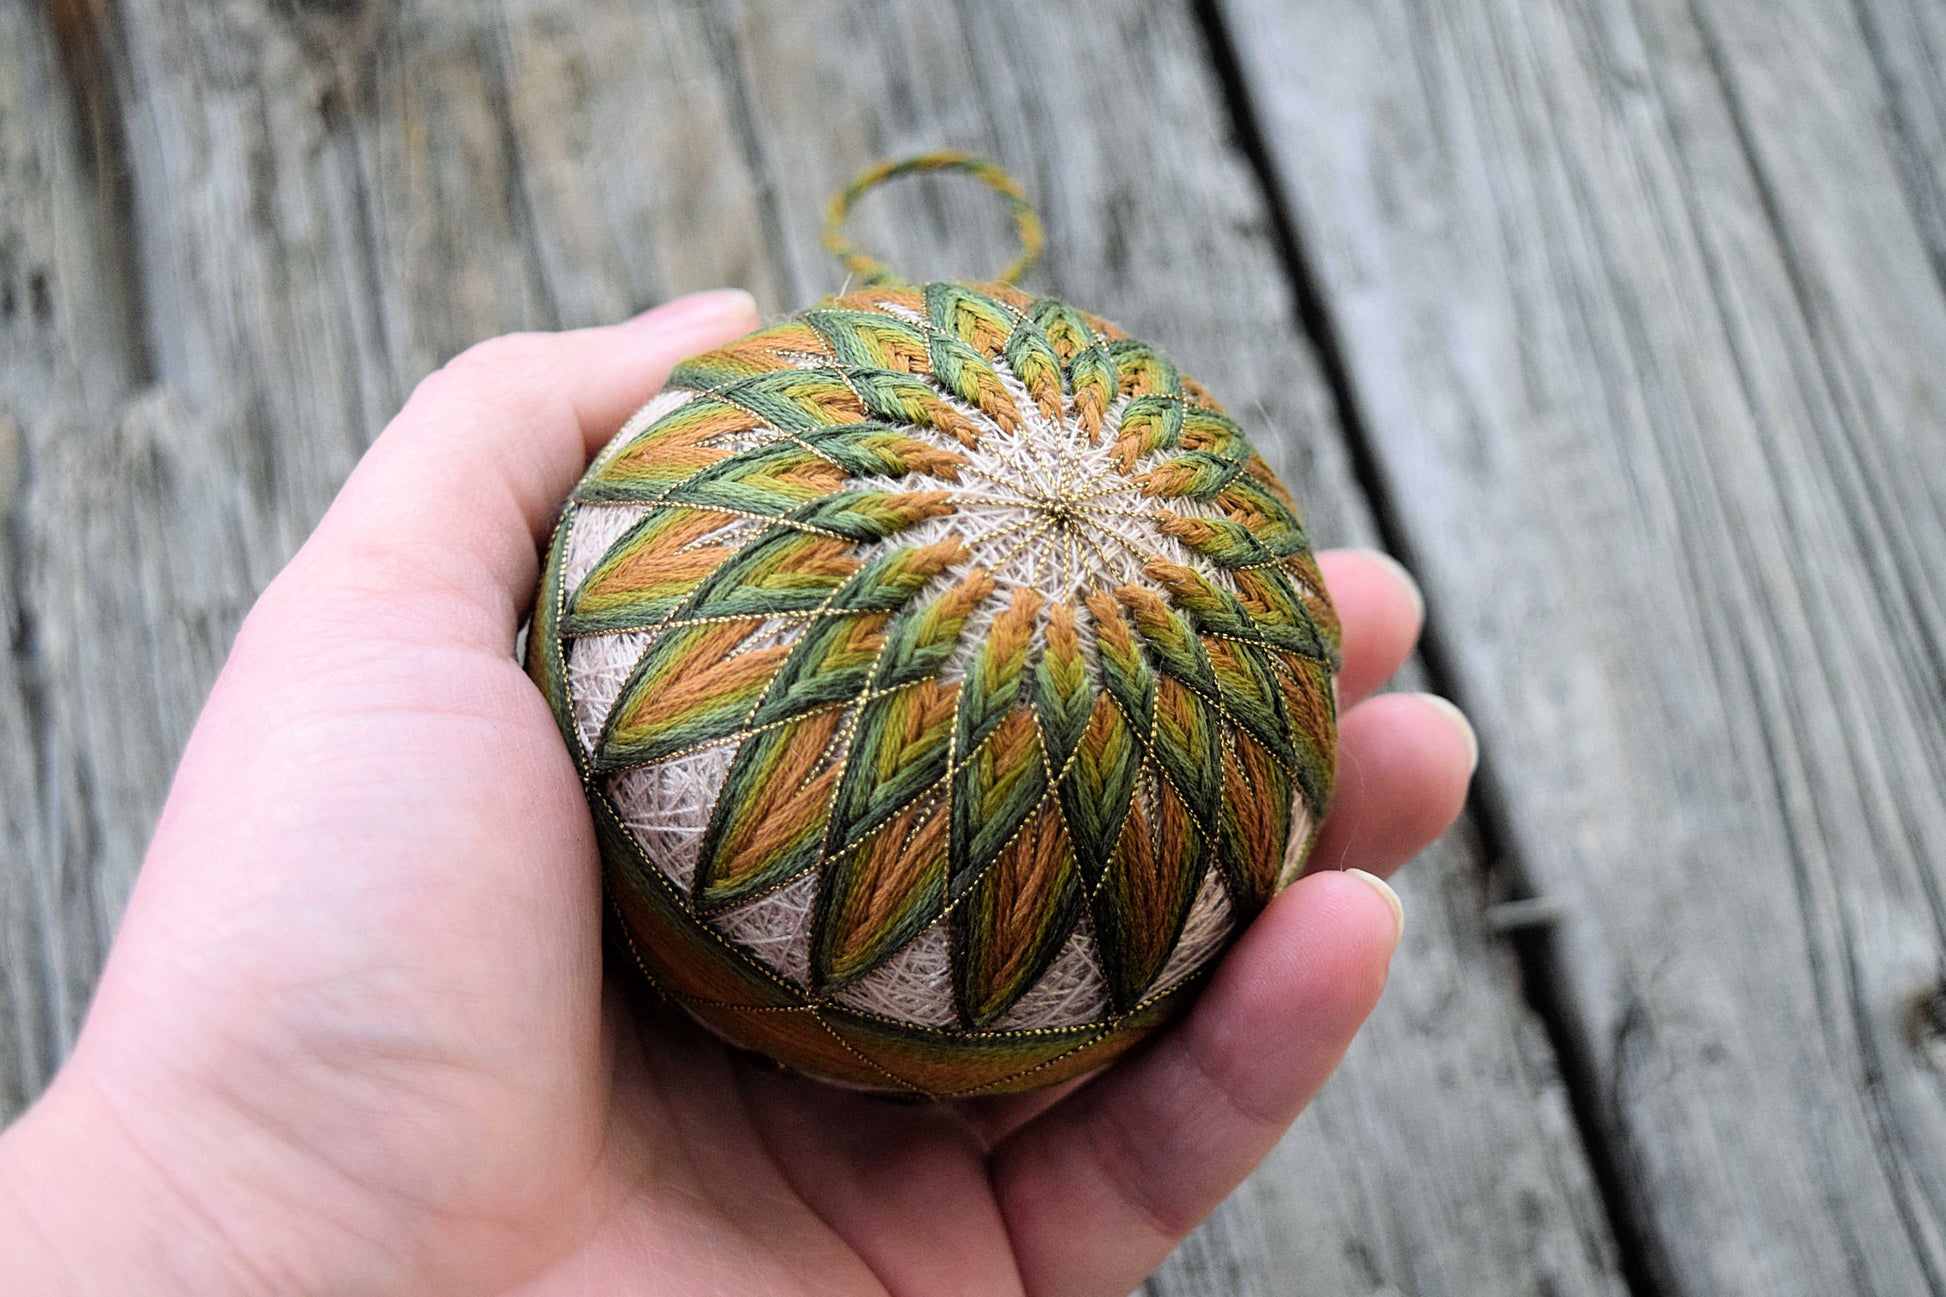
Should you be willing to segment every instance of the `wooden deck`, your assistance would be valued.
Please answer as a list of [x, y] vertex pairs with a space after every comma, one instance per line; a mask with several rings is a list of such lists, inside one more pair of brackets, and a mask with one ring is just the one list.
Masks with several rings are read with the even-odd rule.
[[[1946, 1295], [1946, 174], [1946, 7], [1933, 0], [1117, 0], [928, 3], [578, 0], [0, 0], [0, 617], [0, 1117], [32, 1098], [69, 1043], [186, 731], [242, 613], [418, 378], [482, 335], [614, 319], [685, 289], [740, 283], [780, 311], [839, 285], [814, 236], [824, 196], [871, 159], [950, 144], [993, 154], [1023, 177], [1049, 221], [1051, 257], [1030, 280], [1166, 346], [1239, 412], [1296, 487], [1325, 543], [1386, 543], [1422, 576], [1432, 616], [1422, 675], [1477, 718], [1486, 756], [1470, 819], [1408, 871], [1409, 934], [1383, 1005], [1342, 1072], [1261, 1172], [1152, 1281], [1155, 1294]], [[929, 181], [867, 202], [856, 228], [915, 274], [978, 274], [1003, 260], [1004, 222]]]

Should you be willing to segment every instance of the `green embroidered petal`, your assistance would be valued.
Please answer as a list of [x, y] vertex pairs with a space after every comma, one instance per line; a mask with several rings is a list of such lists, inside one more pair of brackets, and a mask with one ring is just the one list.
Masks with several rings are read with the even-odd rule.
[[1005, 360], [1033, 398], [1044, 417], [1054, 421], [1062, 417], [1065, 376], [1061, 360], [1044, 332], [1029, 319], [1017, 320], [1003, 348]]
[[921, 796], [943, 784], [948, 773], [958, 687], [926, 679], [892, 693], [875, 697], [864, 705], [839, 784], [826, 839], [825, 854], [832, 858], [854, 845]]
[[988, 1027], [1004, 1016], [1050, 968], [1079, 918], [1084, 900], [1079, 873], [1056, 805], [1044, 801], [995, 861], [954, 905], [952, 917], [954, 988], [962, 1023], [973, 1030]]
[[1177, 614], [1153, 590], [1137, 586], [1123, 586], [1116, 591], [1149, 653], [1162, 670], [1207, 695], [1214, 696], [1220, 692], [1220, 686], [1202, 643], [1187, 620]]
[[656, 501], [670, 488], [729, 456], [732, 452], [713, 443], [724, 436], [752, 431], [760, 422], [756, 416], [728, 401], [700, 395], [677, 406], [611, 452], [601, 456], [573, 492], [577, 501]]
[[1229, 477], [1212, 499], [1234, 521], [1246, 527], [1261, 544], [1280, 557], [1301, 553], [1309, 547], [1308, 539], [1297, 515], [1260, 482], [1246, 473], [1237, 473]]
[[957, 897], [987, 870], [1041, 800], [1046, 788], [1046, 772], [1037, 728], [1030, 708], [1010, 709], [977, 747], [961, 758], [952, 780], [952, 844], [949, 895]]
[[1138, 480], [1147, 494], [1159, 498], [1183, 498], [1198, 501], [1214, 501], [1243, 474], [1242, 466], [1233, 459], [1203, 451], [1193, 451], [1172, 457], [1139, 475]]
[[917, 935], [940, 914], [944, 906], [947, 863], [947, 814], [937, 798], [907, 805], [870, 836], [837, 854], [826, 868], [813, 922], [811, 970], [812, 985], [822, 992], [839, 989], [864, 975]]
[[[654, 628], [689, 598], [701, 583], [736, 551], [728, 545], [702, 543], [735, 519], [730, 515], [685, 508], [653, 509], [624, 533], [579, 584], [568, 603], [561, 631], [572, 636]], [[585, 510], [604, 506], [584, 506], [569, 525], [586, 525]]]
[[815, 610], [861, 566], [844, 540], [818, 533], [777, 528], [754, 539], [705, 579], [677, 614], [680, 619], [761, 618]]
[[1203, 826], [1214, 825], [1219, 815], [1222, 796], [1221, 769], [1221, 718], [1202, 696], [1170, 675], [1159, 678], [1152, 747], [1170, 783], [1181, 794], [1191, 815]]
[[853, 477], [866, 476], [896, 478], [917, 472], [955, 482], [963, 457], [957, 453], [914, 438], [889, 425], [868, 422], [803, 433], [797, 440]]
[[1060, 801], [1077, 859], [1090, 887], [1097, 885], [1107, 870], [1129, 808], [1141, 762], [1141, 739], [1131, 728], [1121, 707], [1106, 695], [1096, 695], [1084, 729], [1059, 782]]
[[1132, 399], [1123, 407], [1116, 445], [1116, 454], [1124, 469], [1130, 469], [1141, 456], [1159, 451], [1176, 449], [1181, 445], [1184, 425], [1184, 405], [1180, 398], [1160, 395], [1143, 395]]
[[1173, 952], [1198, 889], [1212, 862], [1209, 841], [1167, 780], [1156, 779], [1152, 769], [1144, 772], [1145, 793], [1133, 802], [1102, 883], [1092, 894], [1096, 937], [1112, 1005], [1123, 1013], [1141, 1002]]
[[1218, 855], [1241, 921], [1246, 922], [1264, 907], [1275, 890], [1289, 838], [1294, 787], [1285, 765], [1249, 736], [1234, 733], [1224, 752], [1224, 793], [1218, 831]]
[[828, 820], [829, 804], [839, 770], [826, 751], [842, 725], [843, 713], [832, 709], [757, 733], [741, 745], [727, 773], [702, 843], [694, 877], [693, 903], [700, 912], [730, 907], [787, 881], [818, 863]]
[[873, 312], [843, 309], [814, 309], [804, 313], [803, 318], [827, 343], [842, 367], [912, 372], [923, 364], [928, 351], [924, 332], [916, 326], [896, 317]]
[[1088, 597], [1087, 604], [1094, 624], [1097, 659], [1103, 688], [1122, 710], [1132, 728], [1145, 741], [1153, 722], [1156, 691], [1155, 675], [1137, 644], [1134, 632], [1114, 599], [1105, 593]]
[[1180, 396], [1182, 392], [1181, 376], [1175, 365], [1161, 352], [1149, 344], [1132, 339], [1117, 339], [1107, 343], [1107, 351], [1113, 360], [1119, 379], [1119, 387], [1124, 394], [1138, 398], [1147, 395]]
[[833, 368], [803, 369], [790, 368], [757, 375], [720, 390], [718, 398], [756, 415], [767, 424], [786, 432], [803, 432], [826, 426], [857, 422], [861, 414], [859, 399], [840, 370]]
[[1034, 672], [1034, 700], [1049, 767], [1057, 772], [1064, 769], [1087, 728], [1098, 694], [1088, 675], [1086, 661], [1081, 649], [1072, 608], [1058, 603], [1050, 608], [1042, 652]]
[[596, 744], [593, 763], [597, 769], [615, 769], [659, 759], [737, 733], [784, 654], [780, 647], [740, 650], [744, 642], [762, 624], [757, 618], [679, 627], [657, 636], [626, 682]]
[[958, 542], [948, 541], [921, 548], [896, 550], [868, 564], [830, 599], [826, 615], [808, 626], [792, 648], [750, 721], [753, 726], [769, 725], [817, 708], [857, 698], [867, 685], [885, 647], [890, 614], [902, 608], [924, 585], [964, 553]]
[[874, 690], [888, 691], [936, 676], [950, 655], [971, 612], [994, 591], [994, 582], [977, 571], [938, 597], [904, 613], [892, 625], [873, 685]]
[[719, 508], [773, 518], [829, 495], [844, 483], [847, 473], [829, 459], [789, 440], [780, 440], [738, 454], [708, 467], [670, 488], [662, 498], [666, 502]]
[[1226, 519], [1214, 519], [1159, 510], [1156, 517], [1163, 532], [1181, 541], [1193, 552], [1226, 569], [1238, 569], [1273, 565], [1281, 561], [1281, 556], [1267, 547], [1245, 525]]
[[1277, 566], [1266, 566], [1237, 571], [1233, 575], [1238, 594], [1238, 602], [1248, 613], [1255, 638], [1280, 649], [1330, 664], [1336, 661], [1336, 648], [1324, 640], [1317, 625], [1293, 589], [1287, 573]]
[[928, 315], [933, 326], [945, 335], [981, 354], [996, 354], [1014, 330], [1014, 315], [1005, 305], [985, 294], [964, 285], [947, 282], [934, 282], [925, 286], [924, 294]]

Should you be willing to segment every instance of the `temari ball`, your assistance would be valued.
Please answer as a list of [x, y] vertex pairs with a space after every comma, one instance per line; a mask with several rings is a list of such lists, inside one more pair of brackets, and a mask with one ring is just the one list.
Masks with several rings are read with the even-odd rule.
[[1159, 351], [1092, 315], [999, 283], [884, 284], [832, 298], [677, 368], [663, 392], [630, 419], [589, 469], [560, 515], [526, 654], [584, 777], [620, 929], [643, 974], [712, 1032], [796, 1070], [850, 1086], [940, 1098], [1032, 1088], [1095, 1069], [1185, 1008], [1218, 955], [1301, 866], [1331, 791], [1338, 626], [1291, 498], [1232, 417]]

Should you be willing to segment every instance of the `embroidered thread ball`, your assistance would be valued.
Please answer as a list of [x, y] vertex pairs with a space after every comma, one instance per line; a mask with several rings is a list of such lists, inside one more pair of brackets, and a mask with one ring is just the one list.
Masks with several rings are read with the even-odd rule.
[[[1182, 1009], [1216, 957], [1301, 865], [1331, 791], [1338, 628], [1291, 499], [1235, 421], [1160, 352], [1097, 317], [1011, 287], [1039, 240], [1013, 181], [961, 155], [932, 155], [870, 172], [834, 203], [830, 241], [871, 282], [683, 364], [593, 463], [563, 511], [546, 566], [527, 657], [584, 775], [620, 928], [651, 982], [719, 1036], [801, 1071], [852, 1086], [939, 1097], [1031, 1088], [1094, 1069]], [[902, 284], [836, 235], [855, 196], [900, 170], [969, 169], [1014, 198], [1028, 252], [1003, 281]]]

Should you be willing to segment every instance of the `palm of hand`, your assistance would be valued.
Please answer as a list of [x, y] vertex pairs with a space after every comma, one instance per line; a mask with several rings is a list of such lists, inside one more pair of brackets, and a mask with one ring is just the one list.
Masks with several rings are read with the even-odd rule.
[[[207, 1233], [214, 1268], [242, 1288], [440, 1291], [1127, 1291], [1253, 1165], [1330, 1070], [1375, 997], [1397, 929], [1378, 891], [1342, 875], [1312, 875], [1289, 890], [1248, 933], [1184, 1025], [1076, 1093], [970, 1106], [905, 1107], [777, 1075], [733, 1056], [670, 1013], [632, 1014], [602, 986], [598, 863], [580, 787], [545, 706], [509, 653], [547, 518], [589, 452], [678, 358], [751, 328], [746, 307], [691, 304], [622, 328], [488, 344], [428, 383], [369, 455], [313, 538], [254, 610], [191, 741], [83, 1038], [58, 1090], [113, 1125]], [[1387, 871], [1445, 827], [1464, 793], [1465, 738], [1437, 708], [1394, 695], [1345, 714], [1343, 758], [1359, 765], [1314, 859]], [[1326, 562], [1347, 626], [1346, 706], [1392, 672], [1417, 634], [1412, 598], [1377, 560], [1348, 554]]]
[[[356, 1237], [389, 1236], [386, 1285], [401, 1291], [492, 1291], [512, 1275], [536, 1275], [533, 1292], [607, 1291], [639, 1266], [684, 1275], [704, 1287], [873, 1291], [876, 1267], [928, 1258], [977, 1292], [1004, 1292], [1017, 1284], [979, 1140], [950, 1110], [906, 1108], [761, 1073], [664, 1011], [639, 1022], [617, 991], [604, 1000], [598, 952], [598, 864], [576, 778], [543, 702], [507, 656], [395, 642], [376, 655], [367, 630], [355, 655], [384, 668], [307, 666], [281, 693], [286, 723], [262, 735], [246, 788], [224, 742], [226, 791], [195, 802], [226, 817], [251, 804], [288, 807], [276, 829], [289, 845], [276, 881], [237, 895], [224, 925], [248, 937], [213, 949], [189, 971], [198, 983], [251, 988], [238, 997], [151, 986], [134, 1014], [104, 995], [100, 1034], [153, 1031], [158, 1013], [223, 1052], [225, 1085], [212, 1093], [200, 1066], [176, 1079], [185, 1109], [243, 1107], [253, 1127], [296, 1155], [278, 1174], [308, 1213]], [[225, 683], [250, 683], [256, 665], [289, 662], [281, 628], [293, 619], [245, 635]], [[286, 786], [291, 771], [338, 771], [338, 778]], [[224, 726], [228, 697], [218, 695], [204, 725]], [[305, 627], [314, 654], [329, 652], [329, 633]], [[904, 1250], [874, 1259], [871, 1249], [897, 1239]], [[438, 697], [414, 693], [420, 680], [440, 681]], [[326, 1233], [313, 1241], [331, 1251], [345, 1244]]]

